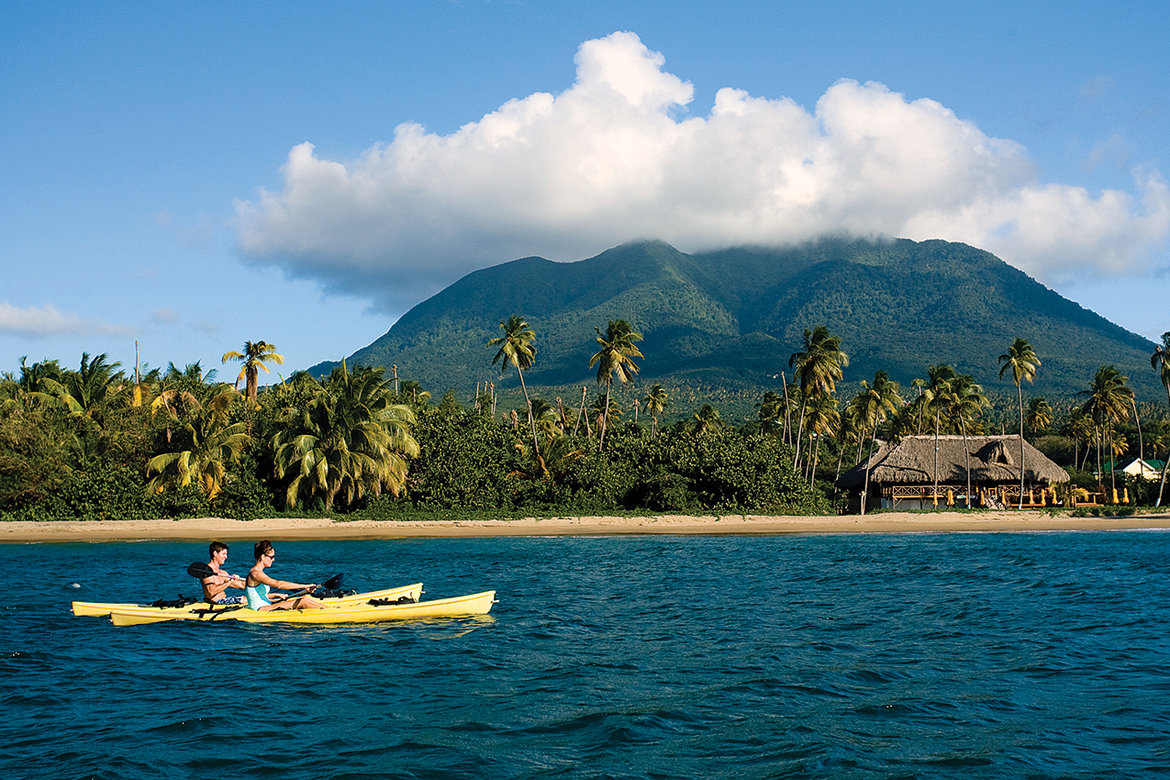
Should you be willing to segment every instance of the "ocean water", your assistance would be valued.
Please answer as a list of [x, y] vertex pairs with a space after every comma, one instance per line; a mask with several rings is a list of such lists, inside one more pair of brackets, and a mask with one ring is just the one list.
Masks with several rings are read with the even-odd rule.
[[[500, 602], [487, 618], [337, 627], [181, 623], [117, 629], [106, 619], [72, 617], [69, 601], [148, 600], [196, 591], [184, 567], [205, 557], [205, 545], [190, 543], [0, 545], [5, 582], [0, 601], [0, 771], [4, 778], [467, 778], [1148, 777], [1170, 772], [1170, 532], [1111, 533], [549, 538], [278, 543], [277, 577], [316, 582], [340, 572], [360, 590], [424, 581], [429, 599], [495, 588]], [[228, 570], [245, 570], [250, 544], [233, 544]]]

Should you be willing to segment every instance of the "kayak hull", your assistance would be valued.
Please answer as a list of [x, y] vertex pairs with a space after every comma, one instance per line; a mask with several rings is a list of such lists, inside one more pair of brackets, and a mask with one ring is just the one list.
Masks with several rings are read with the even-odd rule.
[[370, 623], [392, 621], [457, 617], [488, 614], [495, 601], [495, 590], [439, 600], [377, 606], [368, 603], [330, 606], [319, 609], [295, 610], [291, 609], [260, 611], [244, 608], [210, 612], [189, 612], [185, 614], [160, 616], [157, 609], [146, 608], [126, 609], [115, 609], [110, 612], [112, 622], [119, 626], [142, 625], [166, 620], [211, 621], [234, 621], [250, 623], [285, 623], [322, 625], [353, 623]]
[[[74, 616], [106, 616], [115, 611], [137, 612], [142, 611], [158, 617], [186, 617], [191, 611], [212, 609], [211, 605], [205, 602], [193, 603], [183, 607], [159, 607], [130, 603], [114, 603], [80, 602], [71, 603]], [[350, 596], [321, 599], [323, 603], [333, 606], [363, 604], [372, 599], [394, 599], [405, 596], [417, 601], [422, 594], [422, 582], [409, 585], [355, 594]]]

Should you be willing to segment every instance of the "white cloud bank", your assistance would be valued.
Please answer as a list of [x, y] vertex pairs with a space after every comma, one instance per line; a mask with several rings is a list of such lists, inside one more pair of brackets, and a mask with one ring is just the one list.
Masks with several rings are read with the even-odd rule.
[[41, 338], [57, 336], [89, 336], [93, 335], [120, 336], [132, 334], [132, 329], [104, 322], [85, 319], [74, 315], [63, 313], [50, 305], [39, 307], [20, 308], [7, 303], [0, 303], [0, 333], [31, 338]]
[[538, 93], [518, 99], [444, 137], [413, 123], [399, 125], [390, 144], [372, 146], [359, 159], [342, 162], [318, 158], [309, 142], [293, 148], [283, 169], [284, 190], [237, 203], [236, 232], [239, 251], [253, 260], [283, 265], [293, 275], [320, 279], [329, 287], [407, 303], [477, 268], [530, 254], [575, 260], [635, 238], [660, 238], [688, 251], [743, 243], [787, 244], [830, 233], [948, 239], [986, 248], [1041, 279], [1060, 279], [1086, 269], [1138, 271], [1170, 234], [1170, 189], [1156, 172], [1135, 176], [1135, 194], [1112, 190], [1094, 196], [1082, 187], [1039, 183], [1026, 151], [1013, 141], [991, 138], [932, 99], [910, 100], [880, 84], [842, 80], [827, 90], [811, 113], [790, 99], [759, 98], [732, 87], [719, 90], [708, 116], [689, 116], [692, 85], [663, 70], [665, 59], [629, 32], [583, 43], [576, 56], [577, 82], [559, 95]]

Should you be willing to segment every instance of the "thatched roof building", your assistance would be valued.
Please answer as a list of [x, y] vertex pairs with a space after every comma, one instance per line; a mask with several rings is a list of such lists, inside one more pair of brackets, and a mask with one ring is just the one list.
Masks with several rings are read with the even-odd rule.
[[[932, 489], [937, 480], [940, 491], [949, 493], [948, 498], [957, 492], [966, 493], [969, 467], [973, 495], [979, 496], [981, 491], [997, 490], [1001, 496], [1006, 489], [1018, 498], [1020, 477], [1020, 437], [1016, 435], [982, 436], [963, 436], [950, 435], [937, 437], [937, 464], [935, 454], [936, 436], [909, 436], [896, 443], [882, 442], [875, 453], [840, 477], [836, 484], [840, 488], [860, 493], [865, 483], [867, 464], [869, 471], [869, 497], [881, 496], [883, 505], [893, 507], [906, 500], [936, 503], [938, 498]], [[1024, 446], [1024, 473], [1025, 491], [1047, 488], [1056, 483], [1068, 482], [1069, 477], [1063, 469], [1025, 441]]]

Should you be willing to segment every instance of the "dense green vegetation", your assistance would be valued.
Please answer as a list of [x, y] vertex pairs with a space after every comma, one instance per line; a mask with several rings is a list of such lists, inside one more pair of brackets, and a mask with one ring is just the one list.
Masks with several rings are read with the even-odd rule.
[[[0, 377], [0, 519], [127, 519], [211, 515], [246, 518], [283, 513], [335, 514], [390, 519], [477, 511], [497, 516], [628, 511], [825, 513], [845, 506], [832, 483], [882, 440], [929, 433], [971, 435], [1017, 427], [1083, 487], [1127, 489], [1142, 504], [1158, 501], [1160, 481], [1135, 481], [1115, 473], [1111, 464], [1135, 456], [1165, 459], [1170, 452], [1170, 332], [1148, 359], [1166, 396], [1158, 404], [1138, 403], [1127, 376], [1112, 365], [1098, 366], [1074, 398], [1024, 396], [1023, 384], [1042, 376], [1049, 360], [1024, 339], [1013, 339], [998, 359], [1015, 384], [1016, 396], [991, 397], [974, 378], [945, 363], [925, 366], [925, 376], [903, 386], [882, 370], [855, 385], [841, 381], [850, 360], [846, 343], [822, 324], [808, 330], [786, 361], [792, 380], [759, 396], [750, 421], [730, 424], [714, 405], [676, 398], [662, 384], [637, 384], [643, 337], [624, 320], [610, 320], [607, 329], [594, 328], [594, 354], [584, 362], [597, 368], [596, 383], [580, 387], [579, 404], [528, 393], [514, 408], [502, 402], [491, 383], [481, 383], [465, 405], [450, 390], [436, 403], [417, 381], [388, 377], [382, 368], [338, 366], [320, 380], [303, 371], [250, 397], [196, 365], [128, 376], [117, 363], [84, 354], [76, 370], [47, 359]], [[500, 322], [503, 335], [481, 343], [480, 361], [525, 373], [537, 370], [540, 339], [524, 318], [511, 315]], [[223, 358], [244, 361], [240, 379], [251, 380], [268, 360], [279, 361], [272, 345], [257, 341]]]
[[[49, 359], [0, 380], [0, 519], [132, 519], [209, 515], [248, 518], [286, 513], [351, 514], [381, 518], [433, 516], [438, 512], [480, 510], [499, 516], [541, 512], [682, 511], [772, 511], [814, 513], [830, 511], [826, 498], [795, 474], [789, 447], [774, 436], [703, 421], [700, 425], [621, 422], [619, 409], [606, 410], [602, 392], [580, 410], [551, 406], [537, 397], [517, 411], [498, 408], [489, 393], [464, 408], [450, 392], [437, 404], [415, 383], [388, 379], [382, 369], [336, 367], [324, 381], [299, 372], [290, 381], [259, 391], [255, 400], [204, 373], [198, 364], [131, 378], [101, 355], [72, 371]], [[661, 411], [665, 399], [651, 391], [648, 406]], [[609, 336], [631, 332], [612, 322]], [[244, 360], [271, 359], [262, 349]]]
[[[989, 397], [1018, 395], [1011, 376], [1000, 376], [996, 357], [1022, 333], [1045, 362], [1031, 389], [1051, 398], [1073, 398], [1100, 364], [1112, 365], [1129, 378], [1139, 401], [1157, 402], [1163, 391], [1147, 364], [1153, 344], [1064, 298], [989, 253], [961, 244], [937, 241], [828, 239], [789, 249], [742, 248], [687, 255], [662, 242], [631, 243], [572, 264], [529, 257], [475, 272], [413, 308], [379, 339], [347, 358], [350, 365], [393, 366], [439, 395], [451, 388], [462, 394], [477, 383], [495, 379], [501, 390], [521, 395], [516, 374], [501, 383], [481, 354], [484, 341], [500, 335], [497, 324], [522, 311], [526, 324], [540, 336], [540, 358], [524, 374], [530, 394], [569, 397], [588, 378], [596, 324], [621, 317], [644, 336], [641, 377], [666, 387], [681, 405], [712, 403], [730, 419], [745, 419], [763, 392], [778, 389], [788, 360], [806, 328], [820, 323], [841, 340], [850, 356], [841, 381], [853, 386], [880, 370], [904, 386], [940, 360], [979, 380]], [[323, 363], [310, 372], [324, 376], [334, 365]]]

